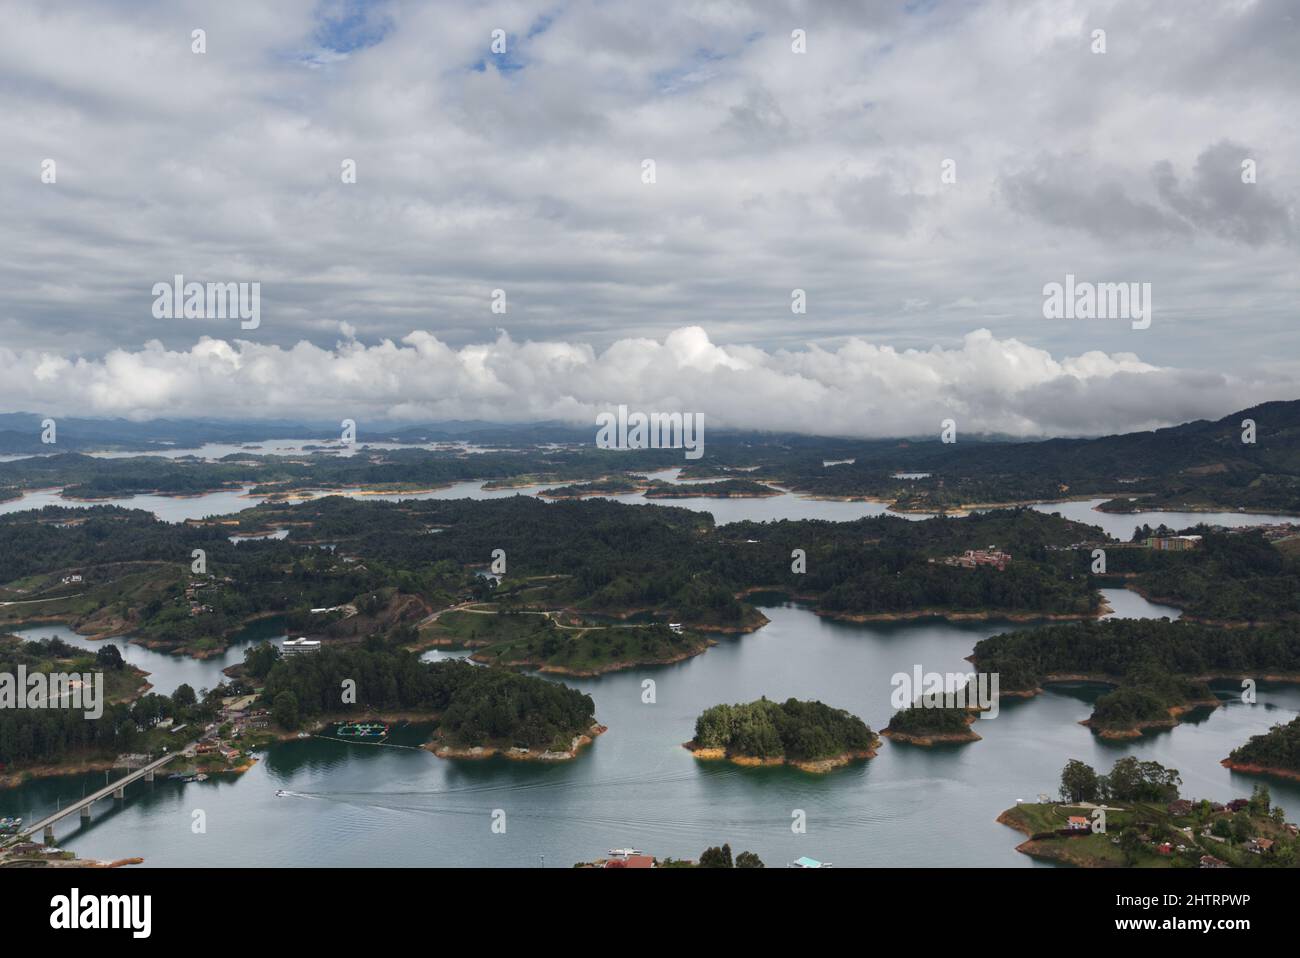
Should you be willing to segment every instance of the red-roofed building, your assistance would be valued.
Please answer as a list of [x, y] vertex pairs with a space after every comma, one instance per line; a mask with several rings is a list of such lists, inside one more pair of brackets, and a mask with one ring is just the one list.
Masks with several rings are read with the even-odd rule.
[[605, 861], [604, 868], [655, 868], [653, 856], [647, 855], [632, 855], [624, 858], [612, 859]]

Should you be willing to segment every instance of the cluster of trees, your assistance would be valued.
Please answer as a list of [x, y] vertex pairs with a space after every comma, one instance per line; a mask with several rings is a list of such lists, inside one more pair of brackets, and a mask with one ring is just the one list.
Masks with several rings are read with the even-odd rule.
[[[715, 525], [707, 514], [665, 506], [651, 510], [600, 499], [546, 503], [521, 495], [499, 500], [358, 501], [336, 496], [298, 505], [269, 504], [241, 513], [241, 526], [291, 528], [288, 539], [228, 542], [229, 527], [163, 523], [145, 512], [100, 506], [87, 510], [51, 509], [0, 517], [0, 581], [80, 567], [108, 610], [135, 622], [138, 635], [179, 645], [225, 636], [253, 614], [285, 613], [300, 630], [323, 629], [305, 610], [340, 605], [387, 588], [439, 605], [466, 593], [466, 568], [486, 564], [497, 548], [507, 552], [510, 578], [553, 577], [528, 597], [532, 603], [602, 610], [657, 608], [690, 623], [737, 626], [752, 612], [736, 595], [757, 586], [812, 596], [825, 611], [853, 614], [937, 608], [1085, 614], [1098, 602], [1087, 573], [1054, 548], [1081, 539], [1087, 527], [1028, 510], [983, 514], [959, 520], [912, 522], [889, 516], [844, 523], [796, 521]], [[931, 560], [994, 542], [1016, 555], [1007, 570], [957, 570]], [[191, 581], [189, 563], [193, 549], [203, 549], [214, 584], [195, 597], [210, 610], [192, 616], [183, 589]], [[134, 594], [116, 585], [139, 562], [167, 563], [168, 576], [153, 575]], [[805, 553], [802, 566], [791, 561], [795, 548]]]
[[966, 708], [927, 708], [916, 704], [898, 711], [890, 718], [889, 731], [915, 735], [959, 735], [969, 731], [970, 721], [974, 713]]
[[1286, 556], [1258, 532], [1232, 534], [1216, 533], [1207, 529], [1197, 529], [1203, 538], [1199, 548], [1182, 552], [1164, 552], [1141, 550], [1115, 550], [1122, 565], [1145, 557], [1151, 568], [1140, 572], [1134, 582], [1145, 594], [1177, 604], [1189, 615], [1211, 620], [1270, 620], [1300, 617], [1300, 559]]
[[1274, 725], [1269, 732], [1251, 737], [1246, 743], [1233, 751], [1228, 758], [1234, 762], [1300, 773], [1300, 717], [1287, 723]]
[[[1056, 547], [1085, 539], [1089, 527], [1029, 510], [982, 514], [959, 520], [912, 522], [895, 517], [874, 517], [851, 522], [792, 521], [714, 525], [707, 514], [666, 507], [649, 510], [600, 499], [546, 503], [522, 496], [492, 501], [432, 500], [394, 504], [327, 499], [292, 507], [294, 521], [311, 520], [313, 536], [342, 542], [349, 553], [409, 567], [447, 560], [460, 566], [485, 563], [496, 548], [506, 551], [512, 576], [563, 576], [537, 599], [600, 610], [651, 607], [677, 611], [687, 621], [736, 623], [746, 614], [735, 594], [750, 587], [766, 587], [815, 596], [824, 610], [850, 613], [907, 611], [920, 608], [974, 608], [1012, 611], [1087, 613], [1098, 602], [1087, 573]], [[987, 569], [960, 570], [928, 561], [992, 543], [1014, 552], [1013, 565], [1001, 573]], [[794, 549], [802, 549], [807, 560], [798, 572], [791, 558]]]
[[1142, 801], [1151, 802], [1171, 802], [1179, 797], [1180, 775], [1176, 769], [1167, 768], [1155, 761], [1144, 761], [1130, 756], [1117, 760], [1108, 775], [1100, 775], [1092, 767], [1077, 759], [1071, 759], [1063, 769], [1060, 782], [1060, 796], [1066, 802]]
[[698, 862], [698, 868], [761, 868], [766, 867], [757, 854], [749, 851], [742, 851], [733, 858], [730, 845], [725, 843], [720, 847], [709, 847], [702, 853]]
[[[286, 657], [275, 662], [267, 673], [261, 698], [270, 704], [277, 722], [292, 730], [302, 719], [348, 711], [352, 704], [366, 709], [427, 711], [438, 714], [439, 734], [449, 745], [468, 746], [495, 744], [532, 748], [567, 747], [574, 736], [588, 731], [594, 722], [594, 704], [590, 696], [557, 683], [504, 670], [483, 668], [461, 661], [421, 662], [416, 654], [385, 648], [381, 642], [373, 641], [364, 646], [325, 648], [311, 655]], [[355, 688], [355, 703], [345, 702], [344, 689]]]
[[721, 704], [705, 710], [696, 720], [694, 744], [701, 748], [722, 748], [730, 756], [769, 758], [783, 757], [789, 760], [817, 760], [872, 749], [878, 742], [875, 733], [859, 718], [842, 709], [836, 709], [817, 701], [801, 701], [791, 698], [780, 704], [763, 698], [750, 703], [731, 705]]
[[1212, 704], [1217, 700], [1205, 682], [1148, 670], [1126, 676], [1127, 684], [1099, 696], [1095, 702], [1089, 725], [1095, 730], [1128, 730], [1151, 722], [1167, 723], [1171, 721], [1171, 709], [1191, 703]]
[[[183, 684], [170, 696], [150, 692], [128, 703], [104, 703], [102, 716], [87, 719], [84, 708], [62, 707], [0, 710], [0, 763], [13, 767], [61, 761], [72, 756], [103, 757], [142, 750], [148, 746], [148, 732], [166, 717], [184, 723], [210, 720], [216, 713], [216, 699], [210, 694], [202, 703], [191, 686]], [[0, 672], [15, 674], [20, 664], [29, 672], [80, 672], [95, 669], [121, 671], [125, 667], [116, 645], [101, 646], [93, 655], [55, 638], [31, 642], [8, 642], [0, 647]], [[105, 681], [106, 693], [113, 683]]]
[[1046, 675], [1087, 673], [1126, 683], [1149, 684], [1158, 676], [1228, 677], [1300, 671], [1300, 626], [1286, 622], [1253, 629], [1226, 630], [1184, 621], [1111, 619], [1106, 621], [1063, 624], [997, 635], [977, 642], [972, 656], [980, 671], [999, 672], [1001, 690], [1029, 690], [1038, 686]]

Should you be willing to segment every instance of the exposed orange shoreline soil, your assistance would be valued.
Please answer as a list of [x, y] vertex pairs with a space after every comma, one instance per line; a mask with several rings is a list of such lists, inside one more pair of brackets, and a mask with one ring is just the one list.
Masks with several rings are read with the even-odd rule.
[[1225, 758], [1219, 763], [1224, 767], [1237, 772], [1247, 774], [1269, 775], [1292, 780], [1300, 781], [1300, 771], [1295, 770], [1235, 761], [1230, 758]]
[[982, 740], [981, 736], [974, 732], [972, 727], [978, 716], [972, 713], [967, 715], [964, 720], [969, 728], [963, 733], [952, 732], [944, 733], [911, 733], [893, 730], [887, 726], [879, 733], [895, 742], [925, 747], [944, 744], [962, 744]]
[[[789, 765], [809, 773], [823, 774], [854, 762], [873, 758], [878, 754], [875, 747], [863, 750], [851, 750], [829, 758], [814, 760], [799, 760], [789, 759], [784, 756], [766, 758], [762, 757], [729, 754], [726, 749], [700, 747], [693, 740], [682, 744], [684, 748], [691, 752], [696, 759], [708, 761], [725, 760], [737, 765], [752, 767], [771, 767]], [[877, 738], [876, 746], [880, 745]]]
[[456, 747], [435, 742], [427, 743], [424, 747], [438, 757], [448, 759], [485, 759], [497, 756], [516, 761], [540, 761], [544, 762], [567, 761], [576, 758], [581, 749], [592, 744], [595, 738], [607, 731], [607, 727], [599, 724], [594, 724], [586, 733], [574, 736], [568, 750], [556, 751], [494, 746]]
[[132, 857], [110, 861], [94, 859], [84, 859], [76, 858], [68, 860], [50, 859], [10, 859], [0, 862], [0, 868], [9, 869], [53, 868], [72, 869], [95, 869], [116, 868], [125, 866], [142, 864], [145, 859], [141, 857]]
[[1099, 738], [1110, 741], [1127, 740], [1141, 737], [1144, 733], [1154, 730], [1172, 729], [1180, 724], [1182, 715], [1199, 708], [1219, 708], [1223, 703], [1216, 698], [1205, 700], [1197, 700], [1179, 705], [1172, 706], [1167, 709], [1168, 717], [1163, 719], [1154, 719], [1138, 722], [1131, 726], [1122, 729], [1094, 728], [1091, 719], [1082, 720], [1078, 724], [1090, 728]]

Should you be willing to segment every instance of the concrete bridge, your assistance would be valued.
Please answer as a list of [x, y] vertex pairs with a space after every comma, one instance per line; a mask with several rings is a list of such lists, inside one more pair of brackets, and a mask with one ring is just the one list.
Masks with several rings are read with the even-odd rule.
[[55, 823], [79, 810], [83, 820], [89, 820], [91, 805], [96, 801], [106, 798], [111, 794], [114, 799], [124, 799], [124, 790], [127, 785], [142, 778], [146, 781], [154, 781], [154, 772], [183, 753], [178, 751], [165, 755], [161, 758], [147, 764], [99, 790], [21, 830], [23, 834], [33, 835], [39, 831], [43, 832], [43, 839], [46, 844], [54, 844], [55, 840], [53, 828]]

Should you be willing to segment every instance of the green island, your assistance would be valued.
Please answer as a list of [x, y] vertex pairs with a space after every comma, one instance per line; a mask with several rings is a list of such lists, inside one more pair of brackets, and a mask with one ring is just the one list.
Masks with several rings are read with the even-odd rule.
[[507, 609], [494, 605], [479, 604], [462, 610], [442, 613], [435, 621], [420, 629], [418, 647], [430, 646], [475, 649], [470, 658], [479, 663], [519, 668], [535, 668], [542, 672], [575, 676], [592, 676], [635, 667], [671, 664], [706, 651], [716, 640], [661, 623], [628, 625], [592, 624], [571, 616], [555, 613]]
[[[309, 656], [277, 657], [272, 646], [249, 652], [249, 672], [255, 681], [265, 669], [260, 695], [280, 728], [290, 732], [304, 726], [319, 728], [336, 721], [369, 718], [427, 719], [433, 722], [432, 736], [426, 747], [442, 758], [481, 758], [499, 754], [508, 758], [550, 761], [572, 758], [605, 729], [596, 723], [591, 697], [561, 684], [503, 669], [484, 669], [462, 661], [421, 662], [415, 653], [387, 647], [376, 638], [364, 647], [326, 648]], [[344, 702], [339, 692], [349, 680], [356, 683], [356, 702]]]
[[874, 757], [881, 740], [859, 717], [816, 701], [801, 701], [791, 698], [781, 704], [762, 698], [751, 703], [731, 705], [721, 704], [705, 710], [695, 721], [695, 738], [683, 745], [699, 759], [724, 759], [740, 765], [791, 765], [808, 772], [826, 772], [854, 761]]
[[1128, 757], [1117, 760], [1109, 774], [1101, 775], [1080, 760], [1070, 760], [1062, 771], [1058, 801], [1023, 802], [1002, 812], [996, 820], [1026, 835], [1016, 851], [1040, 859], [1079, 867], [1210, 868], [1294, 867], [1300, 860], [1300, 841], [1295, 823], [1287, 823], [1285, 810], [1272, 804], [1267, 786], [1257, 785], [1251, 797], [1223, 803], [1179, 798], [1180, 774], [1155, 762]]
[[741, 478], [734, 478], [711, 482], [689, 483], [671, 483], [659, 482], [653, 483], [645, 493], [645, 497], [651, 499], [665, 499], [707, 497], [720, 498], [764, 498], [783, 495], [782, 491], [751, 479]]
[[928, 707], [916, 704], [895, 712], [888, 725], [879, 733], [894, 742], [928, 747], [945, 744], [961, 744], [978, 741], [982, 738], [971, 728], [979, 715], [975, 708], [953, 707]]
[[1300, 629], [1291, 623], [1277, 623], [1253, 629], [1226, 630], [1180, 620], [1114, 620], [1050, 626], [1014, 633], [1005, 633], [977, 642], [971, 659], [979, 671], [1000, 673], [1001, 696], [1029, 697], [1038, 694], [1046, 683], [1099, 682], [1115, 687], [1097, 699], [1091, 717], [1084, 723], [1103, 738], [1133, 738], [1149, 730], [1171, 728], [1190, 710], [1221, 704], [1206, 683], [1216, 680], [1300, 681]]
[[1221, 763], [1226, 767], [1238, 772], [1267, 775], [1300, 781], [1300, 716], [1287, 723], [1274, 725], [1268, 732], [1251, 737], [1246, 743], [1233, 750]]

